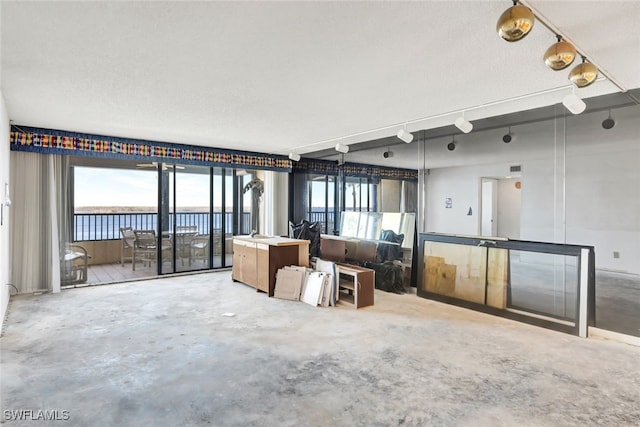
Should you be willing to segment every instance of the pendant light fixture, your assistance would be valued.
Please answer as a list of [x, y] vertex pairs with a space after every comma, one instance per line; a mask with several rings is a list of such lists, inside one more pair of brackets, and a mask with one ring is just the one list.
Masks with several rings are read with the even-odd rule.
[[508, 131], [504, 136], [503, 134], [502, 141], [505, 143], [510, 143], [513, 139], [513, 137], [511, 133], [511, 128], [509, 125], [508, 130]]
[[456, 147], [455, 137], [453, 136], [452, 135], [452, 140], [451, 142], [447, 144], [447, 149], [450, 151], [454, 151]]
[[604, 119], [602, 123], [602, 127], [607, 130], [612, 129], [615, 125], [615, 121], [611, 116], [611, 110], [609, 110], [609, 113], [608, 118]]
[[526, 36], [532, 30], [535, 19], [533, 12], [527, 7], [522, 5], [516, 0], [513, 1], [513, 6], [503, 12], [498, 21], [496, 26], [496, 30], [501, 37], [508, 42], [512, 42], [520, 40]]
[[586, 57], [582, 56], [582, 63], [572, 69], [570, 73], [569, 78], [574, 85], [579, 88], [583, 88], [589, 86], [596, 80], [598, 75], [598, 71], [597, 67], [590, 63], [586, 61]]
[[574, 60], [576, 56], [576, 50], [572, 44], [562, 40], [562, 36], [556, 35], [558, 42], [554, 44], [544, 53], [544, 60], [546, 65], [553, 70], [558, 71], [567, 68]]

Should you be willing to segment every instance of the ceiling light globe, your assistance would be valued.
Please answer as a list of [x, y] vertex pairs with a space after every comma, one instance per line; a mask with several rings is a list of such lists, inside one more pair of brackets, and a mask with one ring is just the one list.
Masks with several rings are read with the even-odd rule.
[[583, 88], [588, 86], [592, 84], [597, 78], [598, 74], [598, 70], [596, 66], [588, 62], [583, 62], [577, 66], [572, 69], [569, 76], [570, 81], [578, 88]]
[[533, 12], [528, 8], [520, 4], [516, 4], [503, 12], [497, 23], [496, 30], [502, 39], [511, 42], [521, 40], [532, 30], [535, 19]]
[[615, 120], [609, 117], [602, 122], [602, 127], [607, 130], [612, 129], [615, 125]]
[[577, 53], [573, 45], [565, 41], [561, 40], [550, 47], [544, 54], [544, 60], [546, 65], [553, 70], [558, 71], [566, 68], [573, 63]]

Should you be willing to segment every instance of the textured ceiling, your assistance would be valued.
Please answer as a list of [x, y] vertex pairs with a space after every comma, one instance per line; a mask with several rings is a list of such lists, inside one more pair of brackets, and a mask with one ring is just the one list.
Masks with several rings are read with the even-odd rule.
[[[520, 43], [506, 43], [495, 32], [496, 19], [511, 1], [335, 2], [2, 2], [0, 7], [2, 56], [1, 85], [11, 120], [21, 124], [83, 132], [281, 154], [296, 151], [302, 154], [332, 147], [338, 141], [350, 144], [394, 135], [405, 122], [409, 131], [449, 126], [461, 110], [472, 120], [556, 104], [570, 91], [566, 71], [553, 72], [542, 64], [542, 54], [556, 39], [540, 22]], [[640, 88], [640, 1], [527, 1], [531, 7], [627, 89]], [[585, 98], [619, 91], [615, 85], [604, 79], [579, 92]]]

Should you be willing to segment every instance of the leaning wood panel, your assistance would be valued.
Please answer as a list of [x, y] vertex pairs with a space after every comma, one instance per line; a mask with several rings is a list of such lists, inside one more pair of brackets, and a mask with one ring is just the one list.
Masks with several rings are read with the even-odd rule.
[[424, 254], [425, 258], [427, 291], [449, 296], [477, 303], [483, 304], [485, 296], [486, 248], [437, 242], [425, 242]]
[[508, 250], [504, 249], [492, 249], [488, 250], [487, 293], [487, 305], [502, 309], [506, 308], [507, 296], [508, 272]]
[[257, 245], [257, 278], [256, 289], [264, 292], [269, 293], [269, 284], [270, 276], [266, 273], [269, 272], [270, 256], [269, 252], [271, 248], [267, 245]]
[[[267, 275], [267, 279], [266, 281], [267, 287], [265, 291], [269, 296], [273, 296], [274, 293], [277, 270], [283, 267], [293, 265], [299, 265], [299, 251], [298, 246], [269, 246], [268, 253], [268, 263], [267, 268], [261, 268], [258, 273], [260, 275]], [[260, 263], [261, 267], [264, 264]]]

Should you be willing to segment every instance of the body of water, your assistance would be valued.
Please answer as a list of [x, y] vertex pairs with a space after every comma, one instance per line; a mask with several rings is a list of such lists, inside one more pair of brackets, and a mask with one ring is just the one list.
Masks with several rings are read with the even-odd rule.
[[[120, 239], [120, 227], [131, 227], [135, 230], [154, 230], [158, 233], [158, 214], [149, 212], [142, 212], [138, 213], [110, 213], [106, 214], [92, 213], [74, 213], [73, 237], [74, 241], [107, 240]], [[223, 212], [214, 212], [212, 220], [208, 212], [178, 212], [176, 216], [176, 226], [196, 226], [200, 234], [209, 234], [211, 228], [218, 230], [222, 229]], [[239, 234], [249, 234], [251, 230], [251, 212], [243, 212], [243, 227]], [[233, 233], [233, 213], [225, 213], [225, 233]], [[172, 230], [173, 214], [170, 214], [162, 228], [163, 231]]]

